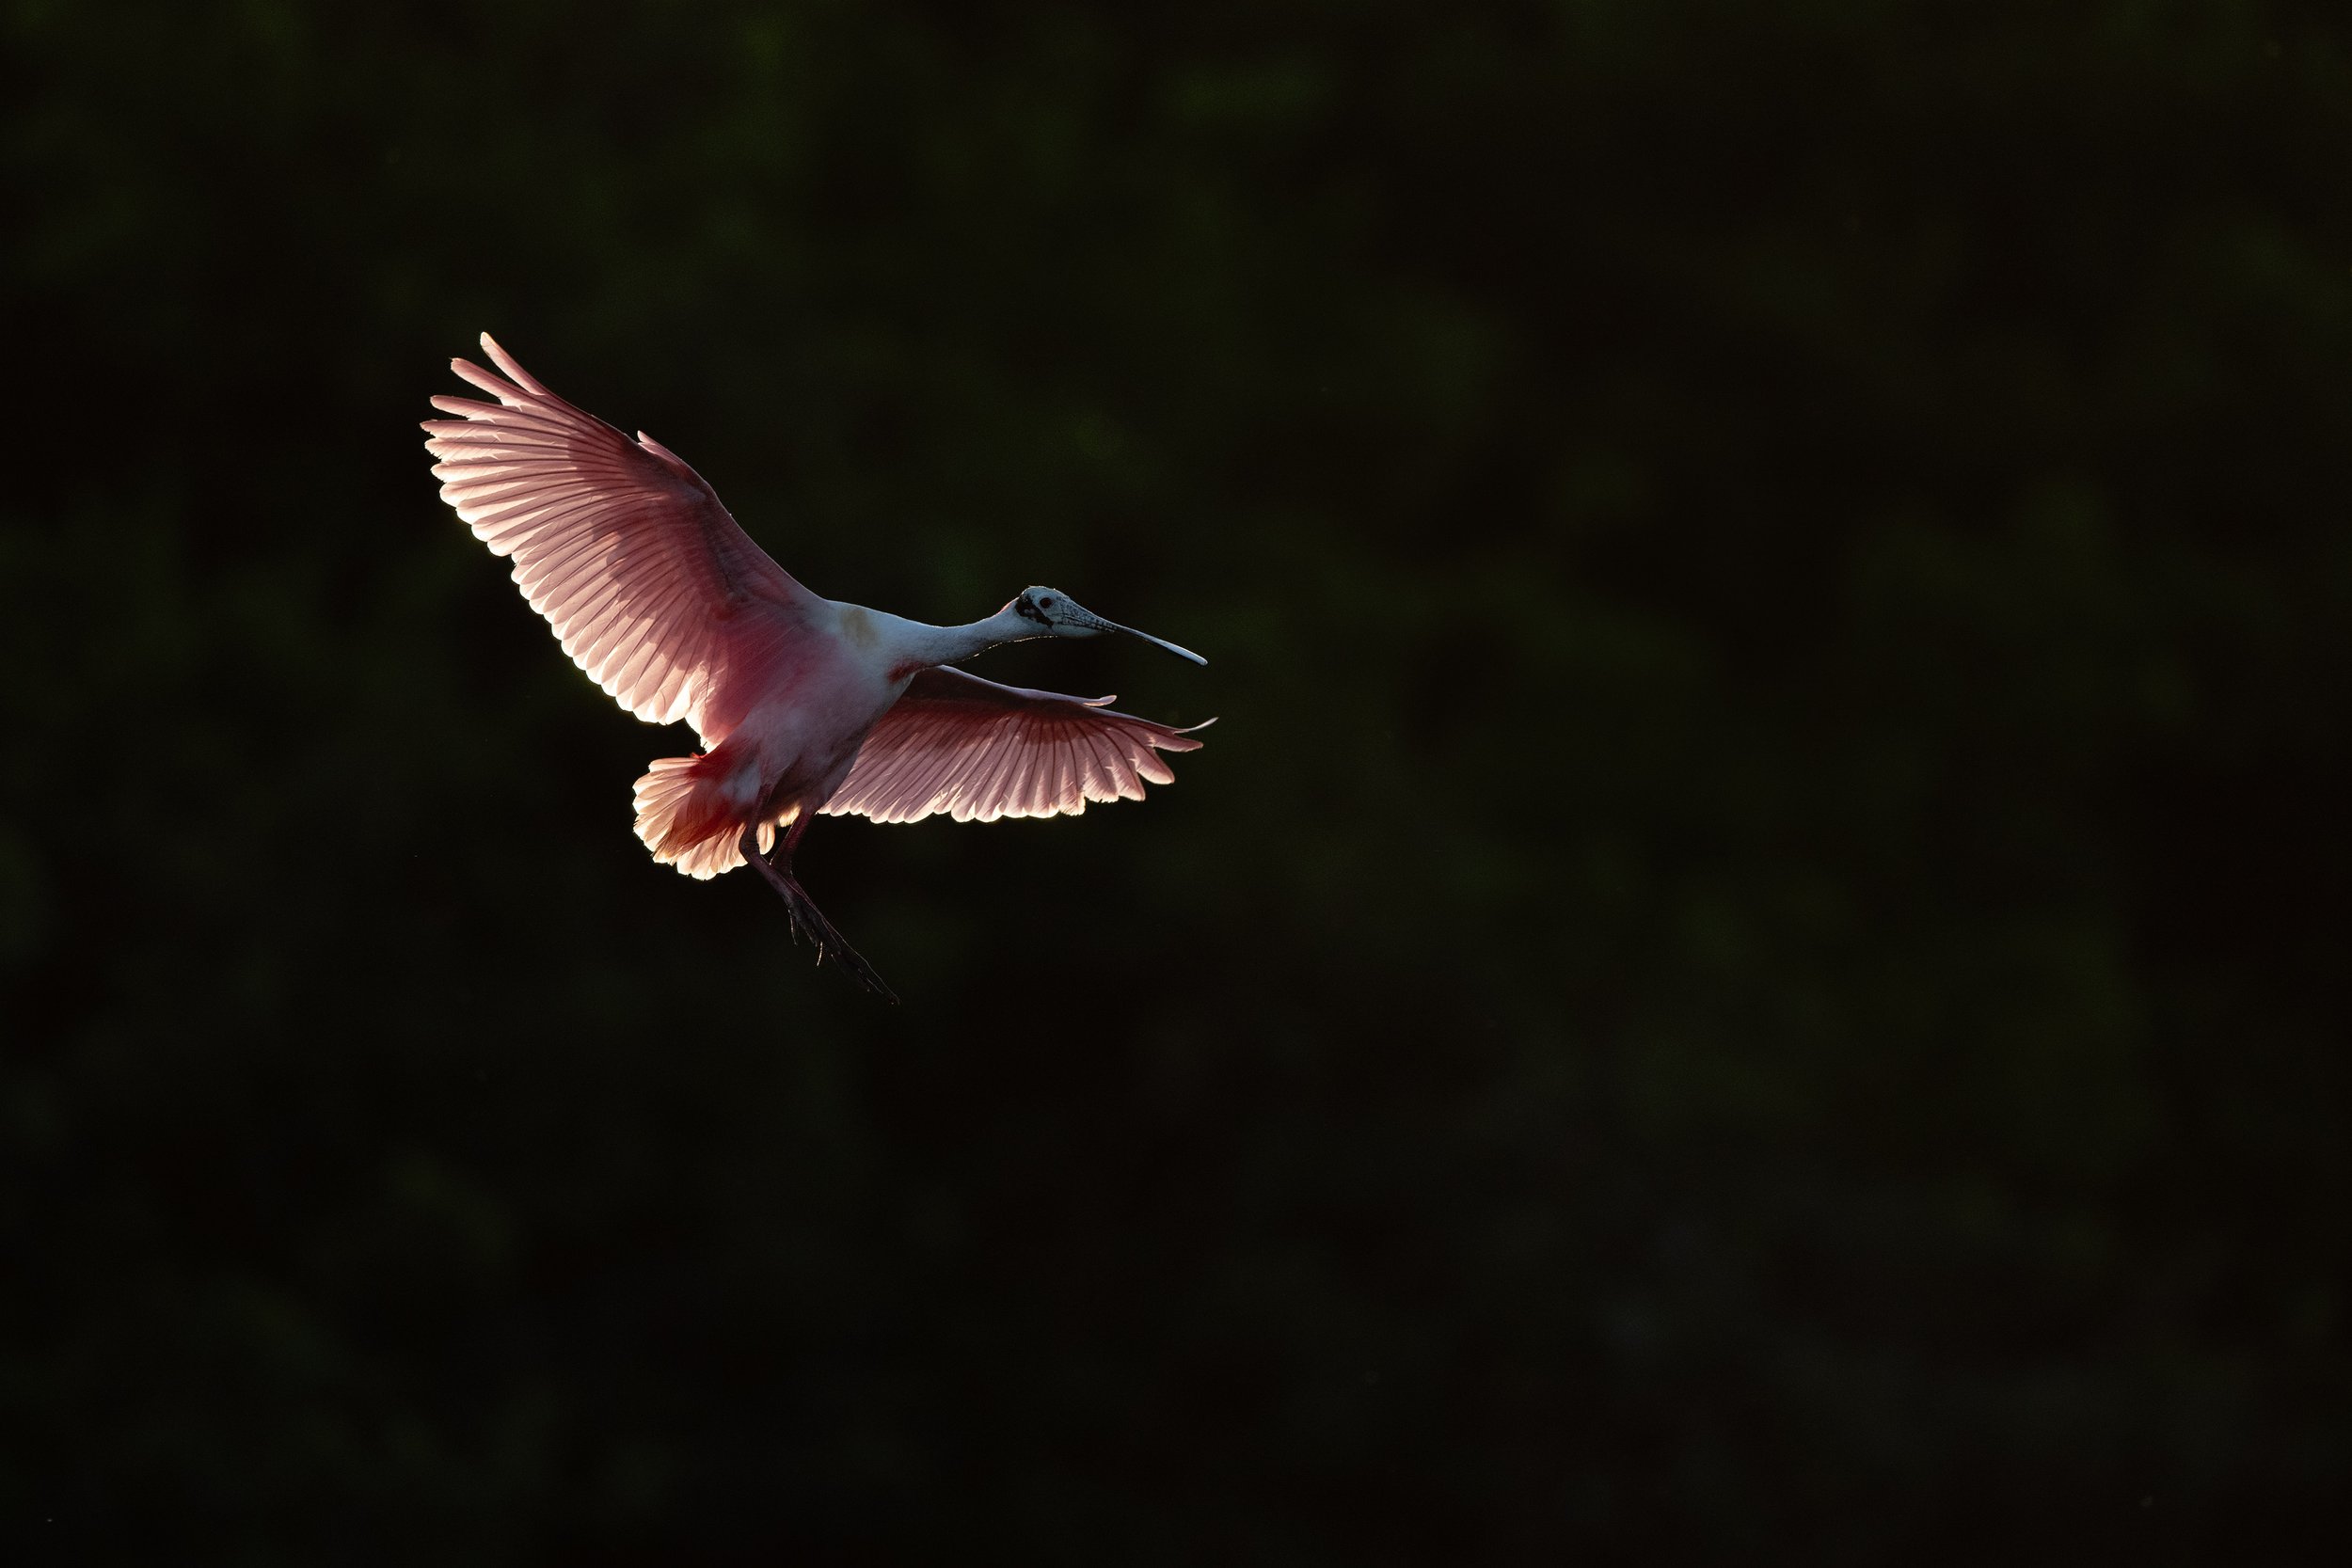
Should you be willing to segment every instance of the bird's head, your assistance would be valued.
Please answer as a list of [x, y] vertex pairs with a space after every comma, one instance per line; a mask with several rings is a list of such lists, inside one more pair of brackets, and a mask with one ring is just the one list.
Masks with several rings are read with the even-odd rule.
[[1057, 590], [1037, 586], [1026, 589], [1005, 608], [1027, 626], [1025, 636], [1081, 638], [1115, 633], [1136, 638], [1200, 665], [1207, 663], [1203, 657], [1176, 644], [1100, 617]]

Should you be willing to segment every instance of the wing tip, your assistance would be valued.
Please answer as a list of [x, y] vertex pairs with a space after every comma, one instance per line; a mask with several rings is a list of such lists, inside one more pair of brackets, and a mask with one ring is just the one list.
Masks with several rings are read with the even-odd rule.
[[[501, 371], [525, 392], [541, 397], [552, 397], [548, 388], [521, 367], [515, 357], [486, 330], [479, 334], [480, 346]], [[462, 360], [453, 360], [453, 367], [461, 376], [465, 375]]]

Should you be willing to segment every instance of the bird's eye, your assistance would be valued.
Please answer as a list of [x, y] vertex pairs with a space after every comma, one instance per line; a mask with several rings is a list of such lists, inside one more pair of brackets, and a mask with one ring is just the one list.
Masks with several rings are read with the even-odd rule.
[[1039, 608], [1048, 610], [1052, 609], [1055, 601], [1050, 597], [1042, 597], [1038, 602]]

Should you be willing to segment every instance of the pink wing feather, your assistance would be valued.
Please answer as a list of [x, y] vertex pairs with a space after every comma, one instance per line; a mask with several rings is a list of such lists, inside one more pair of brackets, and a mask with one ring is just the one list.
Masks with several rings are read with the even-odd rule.
[[718, 745], [804, 633], [809, 609], [819, 602], [753, 543], [693, 468], [642, 433], [635, 440], [548, 390], [485, 333], [481, 342], [506, 380], [461, 358], [451, 363], [458, 376], [498, 398], [497, 404], [437, 395], [432, 405], [459, 419], [424, 421], [443, 498], [496, 554], [513, 559], [513, 579], [554, 629], [566, 654], [624, 707], [649, 723], [691, 722], [707, 748]]
[[911, 822], [943, 811], [959, 821], [1082, 814], [1087, 802], [1143, 798], [1143, 783], [1171, 784], [1174, 775], [1156, 752], [1186, 752], [1203, 744], [1189, 733], [1106, 709], [1111, 697], [1089, 700], [1000, 685], [943, 666], [923, 670], [868, 735], [841, 786], [821, 810], [825, 815], [862, 815], [881, 823]]

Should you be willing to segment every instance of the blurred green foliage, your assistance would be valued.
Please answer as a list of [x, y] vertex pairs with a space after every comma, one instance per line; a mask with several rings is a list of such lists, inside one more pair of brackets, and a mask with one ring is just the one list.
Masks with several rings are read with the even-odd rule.
[[[2293, 1560], [2339, 1544], [2352, 1429], [2345, 692], [2352, 689], [2352, 31], [2331, 7], [2232, 0], [1149, 4], [440, 6], [13, 0], [0, 15], [0, 183], [15, 479], [0, 496], [0, 777], [1, 1520], [45, 1556], [258, 1563], [796, 1560], [1304, 1563]], [[765, 888], [656, 868], [628, 833], [629, 780], [687, 742], [617, 715], [436, 499], [415, 421], [485, 326], [565, 395], [689, 456], [772, 554], [817, 591], [945, 622], [1041, 581], [1207, 653], [1207, 672], [1099, 644], [1005, 650], [984, 671], [1218, 728], [1153, 800], [1050, 825], [819, 825], [801, 863], [813, 893], [908, 1000], [890, 1011], [806, 962]]]

